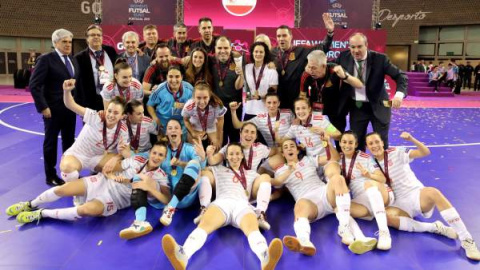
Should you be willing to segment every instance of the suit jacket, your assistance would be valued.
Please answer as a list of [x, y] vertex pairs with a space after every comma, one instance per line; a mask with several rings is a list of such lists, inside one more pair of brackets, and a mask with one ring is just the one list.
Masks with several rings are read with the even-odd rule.
[[[86, 49], [80, 52], [73, 57], [78, 61], [79, 69], [79, 79], [77, 82], [77, 90], [75, 96], [76, 102], [82, 106], [90, 108], [96, 110], [103, 110], [103, 100], [101, 96], [96, 93], [96, 89], [94, 75], [90, 58], [89, 50], [88, 46]], [[103, 49], [108, 55], [114, 66], [117, 54], [113, 47], [102, 45]]]
[[[389, 58], [384, 54], [369, 50], [367, 57], [366, 84], [365, 82], [366, 94], [375, 116], [378, 119], [383, 123], [387, 123], [390, 121], [391, 109], [384, 106], [383, 101], [385, 100], [389, 100], [389, 95], [386, 90], [384, 82], [385, 75], [389, 75], [392, 79], [396, 81], [397, 87], [396, 91], [400, 91], [407, 97], [407, 91], [408, 79], [406, 74], [396, 66], [390, 62]], [[341, 111], [346, 112], [349, 108], [348, 104], [351, 104], [350, 100], [354, 97], [355, 90], [350, 84], [342, 83], [341, 95], [339, 104]], [[353, 76], [354, 72], [354, 59], [350, 52], [351, 51], [342, 51], [336, 61], [339, 64]]]
[[[135, 78], [141, 82], [143, 82], [143, 78], [146, 70], [150, 65], [150, 58], [148, 55], [144, 54], [143, 56], [137, 55], [138, 63], [139, 78]], [[127, 59], [126, 51], [118, 55], [118, 58], [123, 58]]]
[[[40, 112], [49, 107], [53, 111], [60, 109], [65, 108], [63, 100], [63, 85], [64, 81], [71, 78], [66, 66], [56, 51], [54, 51], [40, 56], [37, 61], [35, 68], [31, 77], [29, 85], [32, 96], [34, 100], [37, 111]], [[79, 67], [75, 59], [69, 56], [69, 59], [74, 68], [75, 77], [78, 78], [79, 71]]]

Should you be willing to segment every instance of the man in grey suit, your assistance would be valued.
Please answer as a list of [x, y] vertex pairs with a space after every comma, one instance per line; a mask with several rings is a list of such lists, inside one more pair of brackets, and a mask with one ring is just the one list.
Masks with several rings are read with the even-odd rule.
[[75, 78], [79, 68], [75, 61], [71, 56], [73, 35], [70, 31], [63, 29], [56, 29], [52, 35], [52, 40], [55, 50], [39, 57], [32, 75], [30, 83], [30, 87], [37, 111], [43, 116], [45, 134], [43, 146], [44, 164], [47, 185], [60, 185], [65, 182], [58, 177], [56, 172], [58, 135], [61, 133], [62, 141], [62, 150], [65, 151], [74, 143], [76, 115], [71, 111], [65, 107], [63, 100], [63, 84], [65, 80]]
[[137, 33], [132, 31], [129, 31], [124, 33], [122, 37], [122, 42], [125, 50], [126, 51], [122, 53], [117, 57], [125, 59], [132, 69], [133, 73], [133, 77], [141, 82], [142, 82], [146, 70], [150, 64], [150, 58], [147, 54], [140, 55], [138, 54], [139, 42], [139, 37]]
[[[365, 86], [361, 88], [354, 88], [348, 84], [342, 84], [340, 103], [340, 112], [345, 106], [349, 109], [350, 117], [350, 128], [358, 135], [358, 149], [365, 151], [365, 137], [367, 129], [369, 123], [372, 123], [373, 130], [379, 133], [385, 143], [385, 148], [388, 148], [388, 134], [391, 116], [391, 107], [396, 108], [400, 108], [403, 99], [407, 94], [407, 89], [408, 79], [405, 73], [393, 64], [386, 55], [368, 49], [367, 37], [361, 33], [355, 33], [350, 37], [349, 42], [350, 50], [342, 52], [337, 59], [337, 64], [341, 65], [350, 74], [360, 79]], [[386, 74], [396, 81], [397, 87], [395, 96], [391, 102], [389, 99], [389, 95], [386, 90], [384, 79]]]

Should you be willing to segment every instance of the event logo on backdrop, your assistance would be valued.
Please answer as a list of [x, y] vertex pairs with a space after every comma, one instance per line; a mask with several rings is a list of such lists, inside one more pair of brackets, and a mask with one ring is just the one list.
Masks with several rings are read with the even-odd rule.
[[267, 27], [276, 27], [280, 25], [287, 25], [293, 28], [294, 22], [294, 0], [214, 0], [210, 1], [200, 0], [184, 0], [184, 23], [187, 25], [198, 25], [198, 19], [202, 17], [207, 16], [211, 18], [214, 26], [217, 25], [222, 26], [227, 29], [254, 29], [260, 25]]
[[138, 25], [145, 25], [149, 24], [162, 25], [174, 25], [176, 22], [176, 0], [103, 0], [102, 2], [103, 18], [103, 24], [108, 25], [115, 25], [131, 23]]
[[300, 28], [306, 27], [310, 28], [315, 27], [324, 27], [324, 23], [321, 14], [327, 11], [331, 15], [333, 20], [337, 26], [346, 26], [349, 28], [354, 28], [358, 29], [365, 28], [371, 28], [373, 0], [302, 0]]
[[223, 0], [222, 2], [224, 7], [227, 12], [234, 16], [243, 16], [247, 15], [253, 11], [256, 5], [257, 1], [255, 0]]

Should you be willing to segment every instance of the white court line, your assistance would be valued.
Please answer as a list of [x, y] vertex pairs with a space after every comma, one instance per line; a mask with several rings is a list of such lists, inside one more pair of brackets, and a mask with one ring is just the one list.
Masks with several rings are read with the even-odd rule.
[[[2, 120], [0, 118], [0, 125], [19, 131], [36, 135], [39, 135], [44, 136], [44, 133], [28, 130], [16, 127], [6, 123]], [[425, 145], [430, 148], [449, 147], [456, 147], [473, 146], [480, 145], [480, 142], [476, 143], [472, 143], [456, 144], [431, 145]], [[0, 115], [5, 112], [13, 108], [28, 104], [33, 104], [30, 102], [25, 102], [27, 103], [22, 103], [10, 106], [0, 110]], [[399, 147], [414, 148], [417, 146], [392, 146], [395, 147]]]

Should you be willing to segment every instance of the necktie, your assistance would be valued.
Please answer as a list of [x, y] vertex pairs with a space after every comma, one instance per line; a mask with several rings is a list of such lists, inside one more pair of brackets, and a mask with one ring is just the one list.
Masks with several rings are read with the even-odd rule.
[[66, 67], [69, 74], [72, 79], [74, 77], [74, 73], [70, 62], [67, 55], [63, 55], [65, 62]]
[[[358, 60], [360, 61], [356, 61], [358, 66], [357, 71], [357, 78], [363, 83], [364, 83], [363, 72], [363, 66], [364, 60]], [[360, 109], [363, 105], [363, 102], [361, 101], [356, 101], [355, 103], [356, 107]]]

